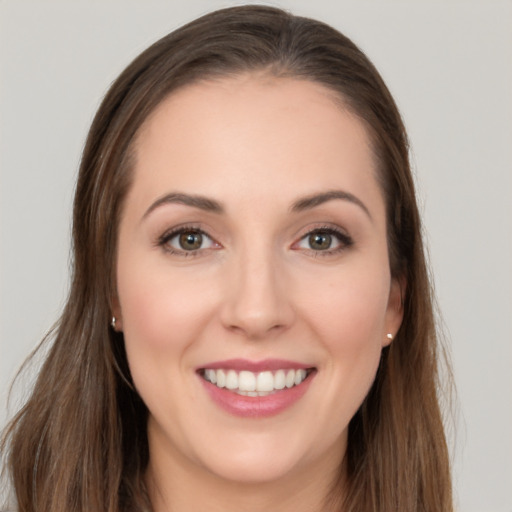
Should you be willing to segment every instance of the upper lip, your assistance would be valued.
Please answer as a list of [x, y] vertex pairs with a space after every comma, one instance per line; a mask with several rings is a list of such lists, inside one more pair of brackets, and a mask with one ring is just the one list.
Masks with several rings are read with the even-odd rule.
[[315, 367], [312, 365], [289, 360], [277, 359], [268, 359], [257, 361], [253, 361], [239, 358], [237, 359], [232, 359], [210, 362], [197, 368], [197, 370], [212, 369], [231, 369], [237, 371], [250, 371], [256, 373], [266, 371], [274, 371], [282, 369], [309, 369]]

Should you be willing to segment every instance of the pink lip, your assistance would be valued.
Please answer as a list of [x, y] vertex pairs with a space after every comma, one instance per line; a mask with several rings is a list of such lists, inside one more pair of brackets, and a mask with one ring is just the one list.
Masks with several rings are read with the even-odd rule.
[[[316, 374], [314, 369], [302, 383], [291, 388], [286, 388], [265, 396], [252, 397], [240, 395], [225, 388], [220, 388], [204, 379], [198, 370], [198, 376], [204, 388], [214, 402], [230, 414], [241, 417], [256, 418], [269, 417], [280, 413], [295, 404], [307, 391]], [[210, 363], [202, 368], [215, 369], [233, 369], [237, 371], [245, 370], [254, 372], [263, 371], [273, 371], [279, 369], [306, 369], [312, 367], [306, 365], [280, 360], [269, 360], [258, 362], [252, 362], [238, 359], [212, 363]]]
[[274, 371], [281, 369], [305, 369], [312, 368], [312, 365], [308, 365], [288, 360], [274, 359], [269, 359], [258, 361], [252, 361], [244, 359], [229, 359], [229, 360], [210, 362], [196, 369], [198, 370], [205, 369], [232, 369], [239, 372], [244, 370], [253, 372]]

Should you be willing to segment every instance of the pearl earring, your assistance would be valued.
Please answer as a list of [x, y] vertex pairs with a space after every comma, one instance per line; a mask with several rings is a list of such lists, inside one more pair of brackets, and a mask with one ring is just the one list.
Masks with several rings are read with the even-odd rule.
[[111, 326], [115, 331], [116, 327], [116, 318], [114, 315], [111, 320]]
[[389, 341], [393, 340], [393, 334], [390, 333], [389, 332], [386, 336], [388, 340], [391, 340]]

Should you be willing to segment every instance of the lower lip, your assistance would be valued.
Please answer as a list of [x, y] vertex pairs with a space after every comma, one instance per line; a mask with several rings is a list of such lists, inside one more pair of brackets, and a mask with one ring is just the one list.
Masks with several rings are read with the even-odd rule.
[[214, 402], [230, 414], [241, 417], [266, 417], [279, 414], [293, 405], [306, 393], [316, 373], [312, 371], [302, 383], [291, 388], [286, 388], [265, 396], [252, 397], [240, 395], [225, 388], [220, 388], [199, 376], [200, 380]]

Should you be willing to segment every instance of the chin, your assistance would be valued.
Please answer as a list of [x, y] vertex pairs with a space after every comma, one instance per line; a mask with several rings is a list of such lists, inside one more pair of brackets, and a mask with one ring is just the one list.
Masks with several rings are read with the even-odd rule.
[[312, 469], [317, 463], [331, 459], [330, 465], [333, 469], [338, 467], [342, 459], [346, 443], [344, 435], [340, 437], [338, 442], [334, 440], [324, 444], [325, 440], [319, 439], [308, 432], [287, 432], [279, 431], [274, 433], [261, 431], [249, 433], [241, 431], [237, 434], [233, 433], [224, 439], [219, 435], [217, 444], [213, 450], [196, 445], [197, 462], [205, 468], [208, 472], [225, 481], [242, 484], [267, 484], [278, 482], [284, 482]]
[[296, 460], [284, 457], [284, 454], [276, 453], [269, 455], [263, 455], [259, 453], [253, 453], [224, 458], [222, 461], [219, 460], [212, 464], [205, 466], [212, 474], [223, 480], [235, 483], [251, 485], [266, 484], [281, 481], [291, 476], [300, 469], [301, 464]]

